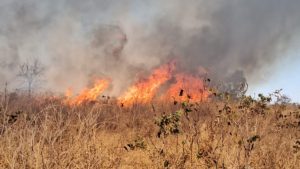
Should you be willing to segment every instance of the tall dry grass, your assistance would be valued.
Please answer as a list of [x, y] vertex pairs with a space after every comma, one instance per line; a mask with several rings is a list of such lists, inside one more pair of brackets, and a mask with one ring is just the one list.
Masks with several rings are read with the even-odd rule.
[[72, 107], [64, 105], [61, 98], [51, 98], [44, 96], [37, 96], [30, 99], [20, 96], [2, 103], [1, 107], [0, 130], [0, 168], [56, 168], [150, 168], [215, 168], [240, 169], [261, 168], [295, 169], [300, 167], [300, 110], [297, 105], [287, 104], [271, 104], [261, 99], [256, 100], [246, 97], [236, 101], [229, 100], [204, 102], [195, 104], [186, 102], [176, 104], [155, 102], [148, 105], [135, 105], [129, 109], [118, 106], [113, 100], [100, 101], [96, 103], [88, 103], [82, 106]]

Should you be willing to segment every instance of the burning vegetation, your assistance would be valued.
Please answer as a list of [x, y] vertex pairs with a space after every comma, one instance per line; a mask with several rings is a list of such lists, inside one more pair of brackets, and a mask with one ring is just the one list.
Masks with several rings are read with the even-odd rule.
[[153, 71], [150, 75], [150, 76], [144, 79], [139, 80], [137, 83], [132, 86], [118, 99], [120, 104], [128, 106], [129, 105], [131, 105], [135, 103], [142, 104], [150, 103], [152, 100], [157, 94], [157, 92], [161, 85], [162, 85], [172, 78], [172, 74], [175, 69], [175, 64], [176, 63], [172, 62], [171, 63], [164, 65], [161, 66], [154, 70]]
[[[187, 100], [187, 99], [191, 102], [199, 102], [206, 101], [209, 97], [210, 93], [207, 85], [203, 77], [185, 73], [178, 73], [176, 70], [176, 61], [172, 61], [167, 64], [162, 65], [153, 70], [148, 77], [143, 78], [139, 79], [122, 94], [116, 98], [116, 99], [121, 106], [129, 107], [135, 104], [148, 104], [155, 100], [162, 101], [166, 101], [170, 100], [178, 102], [179, 101]], [[101, 79], [102, 80], [96, 80], [95, 84], [91, 88], [87, 88], [80, 92], [77, 96], [73, 96], [73, 91], [69, 88], [65, 93], [65, 103], [69, 105], [80, 105], [89, 102], [94, 102], [98, 100], [101, 95], [109, 86], [109, 81]], [[161, 89], [163, 85], [165, 89]]]
[[199, 102], [206, 101], [211, 93], [208, 90], [208, 88], [205, 83], [203, 77], [197, 77], [192, 75], [181, 73], [175, 75], [175, 83], [170, 85], [170, 87], [164, 95], [163, 97], [168, 98], [172, 98], [176, 101], [183, 101], [188, 99], [193, 102]]
[[98, 80], [100, 79], [97, 80], [96, 79], [92, 88], [87, 88], [81, 91], [77, 96], [73, 97], [73, 93], [71, 89], [68, 89], [65, 94], [66, 97], [65, 102], [67, 104], [72, 106], [77, 105], [79, 105], [88, 102], [93, 102], [97, 101], [99, 96], [104, 92], [104, 90], [108, 88], [109, 84], [109, 80], [102, 79]]

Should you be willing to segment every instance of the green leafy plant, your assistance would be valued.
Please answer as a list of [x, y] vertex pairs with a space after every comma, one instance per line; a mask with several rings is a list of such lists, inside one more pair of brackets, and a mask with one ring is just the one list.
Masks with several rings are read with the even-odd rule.
[[172, 135], [180, 133], [180, 120], [182, 113], [182, 111], [177, 111], [174, 113], [172, 113], [168, 115], [163, 115], [155, 121], [155, 123], [159, 128], [159, 130], [157, 134], [157, 137], [160, 138], [163, 136], [166, 137], [171, 134]]

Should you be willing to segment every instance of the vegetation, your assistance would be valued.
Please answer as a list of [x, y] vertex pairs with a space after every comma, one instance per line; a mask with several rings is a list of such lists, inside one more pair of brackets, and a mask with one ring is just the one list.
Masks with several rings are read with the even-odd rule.
[[262, 168], [298, 168], [300, 163], [300, 109], [299, 105], [289, 103], [287, 99], [277, 91], [269, 96], [259, 95], [257, 99], [244, 95], [236, 99], [232, 99], [225, 94], [221, 97], [217, 93], [218, 99], [196, 103], [192, 103], [188, 100], [181, 102], [153, 102], [146, 105], [135, 105], [131, 107], [121, 107], [114, 99], [106, 98], [97, 102], [87, 103], [77, 106], [64, 105], [63, 97], [43, 96], [33, 96], [29, 98], [25, 96], [19, 95], [2, 102], [0, 111], [0, 168], [152, 168], [216, 168], [228, 169], [235, 168], [239, 169]]

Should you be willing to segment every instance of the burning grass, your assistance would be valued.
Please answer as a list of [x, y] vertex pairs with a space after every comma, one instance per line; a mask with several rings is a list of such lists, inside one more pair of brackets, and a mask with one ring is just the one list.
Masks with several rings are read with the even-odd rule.
[[298, 168], [300, 161], [300, 108], [296, 105], [283, 103], [279, 104], [269, 104], [270, 98], [261, 95], [258, 99], [244, 96], [236, 100], [222, 99], [199, 102], [192, 102], [188, 100], [180, 101], [176, 104], [171, 101], [155, 101], [145, 104], [136, 104], [130, 107], [122, 107], [118, 104], [118, 100], [107, 99], [96, 102], [88, 102], [78, 105], [64, 104], [65, 98], [42, 96], [37, 96], [30, 99], [19, 96], [2, 105], [1, 110], [0, 144], [1, 148], [0, 155], [0, 168]]
[[109, 81], [105, 79], [98, 79], [100, 80], [96, 80], [92, 88], [88, 89], [83, 89], [85, 90], [81, 91], [79, 95], [75, 97], [72, 97], [73, 94], [71, 89], [68, 89], [66, 92], [65, 97], [66, 95], [65, 103], [71, 105], [71, 106], [78, 105], [83, 104], [81, 103], [87, 102], [96, 101], [98, 96], [106, 89], [107, 89], [109, 85]]
[[148, 78], [141, 80], [128, 89], [124, 95], [119, 98], [119, 103], [126, 106], [130, 106], [135, 103], [144, 104], [149, 103], [154, 97], [156, 93], [160, 86], [170, 80], [172, 76], [172, 72], [173, 72], [175, 68], [175, 64], [176, 63], [172, 62], [171, 63], [164, 65], [161, 66], [153, 71], [153, 72]]
[[[171, 61], [168, 63], [160, 66], [155, 69], [150, 73], [148, 77], [143, 78], [139, 79], [131, 86], [120, 96], [117, 98], [118, 104], [124, 107], [130, 107], [136, 104], [148, 104], [155, 100], [165, 101], [166, 100], [183, 101], [188, 99], [191, 102], [198, 102], [207, 101], [211, 93], [209, 92], [208, 87], [203, 78], [199, 76], [183, 73], [175, 72], [176, 66], [175, 61]], [[91, 88], [87, 88], [83, 90], [76, 97], [72, 97], [73, 93], [71, 89], [67, 89], [65, 93], [65, 104], [73, 106], [76, 105], [78, 106], [87, 102], [92, 102], [97, 101], [97, 97], [103, 93], [109, 86], [109, 80], [103, 79], [97, 79], [94, 84]], [[168, 88], [164, 91], [160, 91], [163, 85], [167, 84]], [[180, 91], [180, 94], [177, 93]]]

